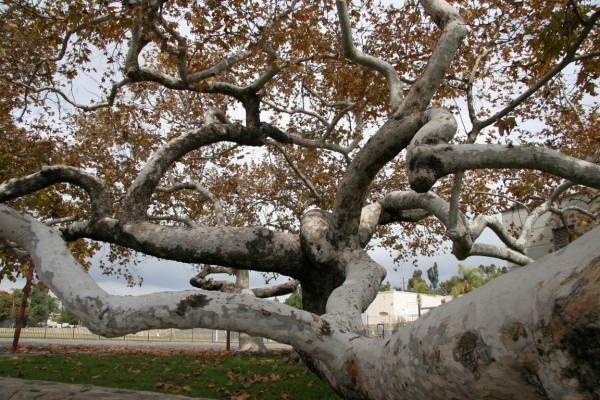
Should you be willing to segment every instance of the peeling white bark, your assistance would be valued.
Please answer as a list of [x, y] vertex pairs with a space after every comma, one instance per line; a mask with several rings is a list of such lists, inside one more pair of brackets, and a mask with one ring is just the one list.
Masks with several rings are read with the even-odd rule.
[[14, 242], [28, 251], [34, 262], [38, 276], [70, 309], [80, 317], [93, 332], [109, 337], [113, 337], [146, 329], [171, 327], [184, 328], [201, 327], [236, 330], [267, 337], [296, 346], [303, 351], [315, 351], [315, 346], [328, 353], [334, 350], [323, 347], [324, 339], [317, 335], [322, 325], [330, 326], [326, 320], [301, 310], [279, 303], [264, 300], [249, 296], [200, 290], [177, 292], [164, 292], [138, 296], [121, 296], [111, 295], [102, 290], [80, 266], [70, 253], [57, 232], [29, 216], [24, 216], [1, 204], [0, 209], [0, 237]]

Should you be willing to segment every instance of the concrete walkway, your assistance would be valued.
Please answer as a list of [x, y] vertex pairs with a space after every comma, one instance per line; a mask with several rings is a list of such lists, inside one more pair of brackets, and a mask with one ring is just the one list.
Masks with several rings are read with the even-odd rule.
[[136, 391], [121, 389], [101, 387], [90, 385], [64, 384], [55, 382], [26, 380], [21, 379], [0, 377], [0, 400], [89, 400], [100, 399], [123, 400], [211, 400], [205, 398], [189, 397], [156, 393], [144, 391]]

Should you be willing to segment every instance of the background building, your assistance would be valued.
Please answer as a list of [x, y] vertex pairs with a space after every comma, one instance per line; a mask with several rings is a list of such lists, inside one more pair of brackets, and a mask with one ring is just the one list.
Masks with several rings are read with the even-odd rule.
[[[584, 195], [577, 194], [571, 196], [560, 204], [560, 209], [565, 210], [562, 214], [551, 212], [544, 213], [535, 223], [527, 239], [527, 245], [525, 251], [526, 255], [535, 260], [568, 245], [573, 240], [595, 227], [599, 225], [600, 205], [600, 199], [598, 195], [592, 197]], [[502, 223], [512, 232], [519, 233], [524, 222], [528, 215], [528, 211], [522, 207], [515, 207], [502, 213]], [[597, 217], [593, 218], [577, 210], [582, 210]]]
[[445, 296], [421, 294], [413, 292], [391, 290], [387, 291], [379, 292], [375, 299], [363, 314], [363, 321], [368, 328], [367, 334], [373, 336], [377, 335], [382, 336], [386, 336], [407, 323], [416, 320], [419, 316], [440, 305], [452, 299], [452, 296]]

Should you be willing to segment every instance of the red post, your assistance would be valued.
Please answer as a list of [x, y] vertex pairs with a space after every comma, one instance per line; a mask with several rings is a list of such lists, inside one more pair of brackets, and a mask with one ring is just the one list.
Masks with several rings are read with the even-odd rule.
[[25, 317], [27, 306], [28, 300], [30, 293], [33, 279], [34, 265], [30, 264], [27, 275], [26, 279], [26, 283], [23, 290], [23, 294], [18, 316], [16, 320], [15, 332], [12, 345], [11, 352], [14, 353], [18, 350], [18, 344], [22, 328], [25, 322]]

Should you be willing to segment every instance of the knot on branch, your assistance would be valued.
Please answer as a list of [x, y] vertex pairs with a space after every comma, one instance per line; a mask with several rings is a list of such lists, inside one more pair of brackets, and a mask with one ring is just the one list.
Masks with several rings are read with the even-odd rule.
[[312, 262], [318, 265], [333, 263], [337, 252], [331, 240], [331, 228], [330, 216], [321, 210], [311, 210], [303, 215], [301, 222], [301, 245], [304, 252]]

